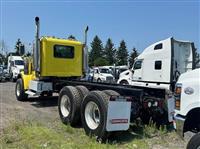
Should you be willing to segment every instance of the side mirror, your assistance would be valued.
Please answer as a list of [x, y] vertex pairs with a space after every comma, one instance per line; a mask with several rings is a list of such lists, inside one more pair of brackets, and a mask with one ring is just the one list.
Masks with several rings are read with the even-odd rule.
[[132, 74], [134, 74], [134, 69], [131, 69]]

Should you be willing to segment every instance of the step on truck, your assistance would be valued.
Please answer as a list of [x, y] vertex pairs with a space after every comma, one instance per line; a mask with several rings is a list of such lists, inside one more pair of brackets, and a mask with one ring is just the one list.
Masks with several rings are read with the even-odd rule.
[[25, 101], [31, 96], [41, 96], [45, 95], [50, 96], [54, 93], [59, 93], [58, 102], [58, 109], [60, 117], [63, 123], [71, 125], [71, 126], [82, 125], [87, 135], [93, 135], [101, 140], [105, 140], [111, 132], [128, 130], [130, 123], [134, 122], [139, 117], [144, 123], [148, 123], [151, 118], [158, 124], [165, 124], [168, 122], [166, 102], [168, 98], [169, 94], [168, 90], [161, 88], [152, 88], [146, 87], [115, 84], [98, 82], [92, 82], [82, 81], [88, 69], [87, 33], [88, 26], [85, 31], [85, 39], [84, 43], [74, 40], [73, 40], [44, 36], [40, 38], [39, 31], [39, 17], [35, 17], [36, 28], [35, 41], [32, 58], [25, 58], [25, 64], [24, 71], [21, 72], [16, 83], [15, 91], [16, 97], [18, 101]]

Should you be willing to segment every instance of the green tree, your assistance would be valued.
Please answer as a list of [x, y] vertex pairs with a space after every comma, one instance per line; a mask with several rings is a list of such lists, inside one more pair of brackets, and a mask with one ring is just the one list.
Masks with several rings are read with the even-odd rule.
[[131, 52], [129, 58], [129, 63], [130, 67], [132, 67], [134, 63], [135, 59], [138, 55], [137, 49], [134, 47]]
[[72, 40], [76, 40], [75, 36], [71, 35], [70, 36], [69, 34], [68, 39]]
[[102, 57], [100, 57], [94, 60], [94, 66], [102, 66], [109, 65], [108, 61], [104, 58]]
[[123, 39], [120, 43], [120, 45], [117, 51], [117, 65], [127, 65], [128, 59], [128, 52], [125, 41]]
[[105, 46], [104, 50], [105, 58], [108, 62], [108, 65], [113, 65], [115, 62], [115, 55], [116, 51], [114, 47], [114, 44], [113, 44], [111, 39], [109, 37], [108, 39]]
[[4, 55], [0, 53], [0, 64], [1, 66], [4, 62], [5, 64], [5, 59], [6, 59]]
[[18, 39], [15, 45], [16, 53], [16, 55], [20, 55], [21, 56], [25, 54], [25, 47], [23, 43], [22, 45], [22, 41], [21, 43], [20, 39]]
[[103, 58], [103, 46], [102, 42], [98, 36], [96, 35], [93, 40], [91, 44], [91, 49], [89, 53], [89, 64], [90, 66], [94, 66], [94, 61], [98, 58]]
[[20, 45], [22, 44], [20, 40], [20, 38], [18, 38], [18, 41], [17, 39], [15, 46], [17, 56], [18, 55], [20, 55]]

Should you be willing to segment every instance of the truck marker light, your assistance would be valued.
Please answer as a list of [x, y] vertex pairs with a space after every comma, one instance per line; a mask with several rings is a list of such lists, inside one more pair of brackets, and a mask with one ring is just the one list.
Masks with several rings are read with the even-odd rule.
[[176, 87], [175, 93], [177, 94], [181, 94], [181, 87]]
[[159, 100], [158, 105], [161, 109], [163, 107], [163, 103], [164, 102], [160, 101]]
[[124, 102], [127, 101], [132, 101], [134, 99], [132, 97], [128, 96], [111, 96], [110, 99], [110, 101], [120, 101]]
[[152, 103], [150, 102], [148, 102], [148, 107], [151, 107], [152, 105]]
[[176, 98], [175, 105], [176, 109], [180, 109], [180, 100], [177, 100]]
[[110, 120], [111, 124], [119, 124], [128, 123], [128, 119], [112, 119]]
[[158, 102], [156, 100], [154, 103], [154, 106], [158, 107], [156, 106], [158, 106]]
[[144, 102], [143, 105], [144, 108], [148, 108], [148, 103], [146, 102]]

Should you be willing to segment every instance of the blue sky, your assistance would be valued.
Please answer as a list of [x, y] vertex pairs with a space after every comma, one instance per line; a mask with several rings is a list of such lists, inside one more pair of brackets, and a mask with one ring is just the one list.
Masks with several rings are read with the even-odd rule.
[[46, 1], [44, 0], [33, 1], [17, 0], [1, 0], [1, 39], [3, 39], [10, 50], [13, 50], [17, 37], [27, 44], [32, 42], [34, 39], [34, 33], [35, 29], [34, 22], [34, 17], [39, 15], [41, 22], [41, 35], [46, 35], [64, 38], [68, 37], [68, 35], [73, 34], [78, 40], [83, 41], [83, 32], [86, 25], [89, 25], [89, 31], [88, 42], [91, 42], [95, 35], [98, 35], [104, 44], [109, 36], [112, 39], [117, 49], [121, 40], [123, 39], [127, 44], [129, 51], [135, 46], [140, 52], [149, 45], [155, 42], [172, 36], [176, 39], [193, 41], [199, 50], [200, 22], [200, 16], [199, 8], [200, 2], [197, 0], [167, 0], [162, 1], [156, 0], [150, 1], [144, 0], [146, 1], [121, 1], [105, 1], [87, 1], [81, 0], [77, 1], [51, 0]]

